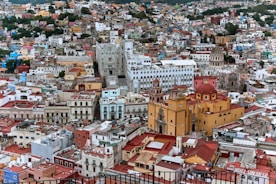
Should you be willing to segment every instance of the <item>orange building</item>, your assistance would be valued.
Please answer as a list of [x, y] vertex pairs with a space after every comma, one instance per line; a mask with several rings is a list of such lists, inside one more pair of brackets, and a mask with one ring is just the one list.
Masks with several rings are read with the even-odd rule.
[[244, 115], [244, 107], [236, 105], [231, 105], [231, 99], [222, 94], [217, 93], [216, 89], [211, 85], [206, 82], [197, 87], [195, 94], [191, 94], [185, 97], [183, 89], [176, 86], [173, 88], [168, 96], [162, 93], [162, 90], [159, 84], [159, 80], [155, 79], [153, 83], [153, 86], [149, 93], [150, 97], [148, 108], [148, 128], [160, 133], [163, 134], [178, 136], [183, 136], [195, 131], [199, 132], [200, 131], [204, 132], [208, 136], [212, 135], [212, 128], [229, 123], [237, 120]]

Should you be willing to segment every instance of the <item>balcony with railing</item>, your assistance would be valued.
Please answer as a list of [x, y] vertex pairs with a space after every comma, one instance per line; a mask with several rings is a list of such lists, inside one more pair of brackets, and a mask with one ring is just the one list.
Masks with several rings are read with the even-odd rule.
[[[250, 183], [259, 184], [263, 184], [276, 183], [276, 174], [274, 173], [266, 176], [262, 176], [255, 173], [239, 173], [228, 171], [206, 172], [202, 171], [198, 172], [190, 172], [180, 171], [176, 172], [158, 171], [154, 171], [146, 173], [141, 173], [133, 171], [129, 171], [129, 174], [118, 174], [114, 172], [106, 171], [106, 173], [95, 177], [83, 177], [71, 178], [52, 180], [41, 180], [37, 181], [33, 180], [23, 181], [18, 182], [18, 184], [45, 184], [43, 183], [52, 184], [71, 184], [69, 183], [78, 184], [140, 184], [200, 184], [220, 184], [224, 183], [231, 184], [246, 184]], [[11, 184], [10, 182], [5, 184]]]

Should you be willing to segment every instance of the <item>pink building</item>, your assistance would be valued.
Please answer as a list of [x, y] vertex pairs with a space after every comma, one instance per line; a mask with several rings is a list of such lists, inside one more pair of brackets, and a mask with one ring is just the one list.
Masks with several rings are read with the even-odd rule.
[[56, 172], [56, 165], [51, 163], [44, 163], [46, 164], [41, 164], [36, 167], [30, 168], [29, 167], [27, 171], [28, 173], [28, 177], [32, 178], [36, 180], [40, 180], [44, 178], [49, 177], [47, 178], [53, 177]]
[[214, 76], [195, 76], [194, 79], [194, 87], [196, 91], [198, 87], [204, 83], [206, 84], [206, 83], [213, 86], [216, 89], [217, 78]]

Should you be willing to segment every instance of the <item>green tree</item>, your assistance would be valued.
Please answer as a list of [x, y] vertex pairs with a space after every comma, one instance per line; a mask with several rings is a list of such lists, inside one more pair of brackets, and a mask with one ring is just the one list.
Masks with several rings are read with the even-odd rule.
[[63, 71], [59, 72], [59, 76], [58, 74], [59, 78], [63, 78], [65, 75], [65, 71]]
[[82, 7], [81, 9], [81, 13], [84, 14], [91, 14], [90, 9], [86, 7]]
[[16, 65], [16, 60], [11, 60], [7, 61], [7, 65], [6, 63], [7, 68], [7, 72], [10, 73], [14, 73], [14, 72]]
[[218, 7], [219, 8], [209, 9], [211, 10], [206, 10], [206, 11], [201, 14], [203, 15], [211, 15], [220, 14], [228, 11], [228, 8], [224, 8]]
[[264, 36], [267, 37], [272, 36], [272, 33], [268, 31], [264, 31]]
[[245, 83], [243, 86], [243, 92], [247, 92], [247, 85]]
[[55, 11], [54, 7], [50, 5], [48, 8], [50, 13], [55, 13]]
[[216, 40], [215, 42], [215, 36], [213, 35], [210, 36], [210, 42], [214, 44], [215, 44]]
[[35, 27], [34, 29], [33, 27], [33, 31], [41, 33], [42, 31], [43, 30], [39, 27]]
[[271, 16], [265, 19], [265, 23], [269, 25], [271, 25], [272, 24], [274, 20], [274, 16], [272, 14]]
[[235, 58], [231, 57], [233, 56], [228, 55], [224, 55], [224, 61], [230, 64], [235, 64]]
[[84, 39], [91, 36], [92, 35], [84, 33], [81, 35], [81, 39]]
[[261, 67], [262, 68], [263, 68], [265, 63], [263, 63], [265, 62], [261, 60], [259, 63]]
[[23, 60], [22, 63], [23, 64], [30, 66], [30, 60]]
[[0, 57], [3, 58], [7, 55], [9, 55], [11, 51], [10, 50], [6, 50], [0, 49]]
[[230, 22], [228, 22], [225, 26], [225, 28], [228, 32], [229, 35], [235, 35], [237, 33], [238, 29], [238, 25], [235, 25]]
[[27, 13], [34, 14], [35, 14], [34, 10], [29, 9], [28, 11], [27, 9]]
[[208, 43], [208, 38], [205, 34], [203, 38], [203, 43]]

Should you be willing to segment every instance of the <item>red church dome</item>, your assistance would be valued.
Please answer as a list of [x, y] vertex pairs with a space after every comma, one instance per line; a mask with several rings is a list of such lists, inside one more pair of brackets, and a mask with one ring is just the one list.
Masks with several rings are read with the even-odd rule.
[[201, 85], [196, 89], [196, 93], [205, 94], [210, 94], [218, 92], [216, 90], [212, 85], [208, 84], [203, 84]]

